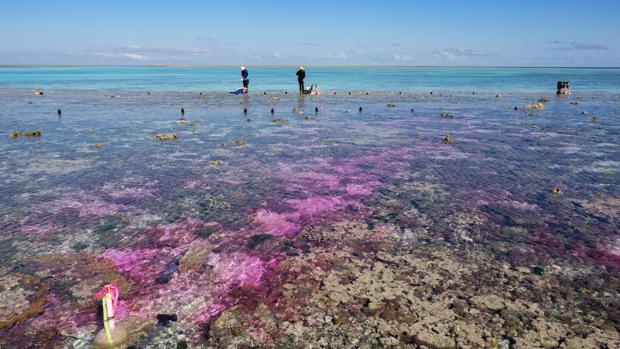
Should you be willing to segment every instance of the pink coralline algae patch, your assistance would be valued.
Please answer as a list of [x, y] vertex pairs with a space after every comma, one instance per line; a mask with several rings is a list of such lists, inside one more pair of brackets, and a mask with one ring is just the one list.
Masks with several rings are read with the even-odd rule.
[[40, 213], [58, 214], [65, 209], [71, 209], [79, 211], [79, 217], [94, 216], [104, 217], [115, 213], [125, 207], [122, 205], [107, 202], [96, 197], [88, 196], [82, 196], [79, 198], [70, 198], [68, 197], [37, 205], [33, 208]]
[[163, 225], [159, 225], [145, 233], [149, 238], [153, 238], [159, 246], [166, 246], [173, 247], [186, 244], [195, 239], [195, 232], [202, 228], [205, 222], [197, 218], [192, 218], [177, 222], [171, 223]]
[[217, 283], [223, 284], [231, 286], [234, 285], [243, 286], [258, 285], [266, 269], [263, 263], [259, 258], [242, 253], [232, 253], [234, 254], [224, 256], [216, 254], [212, 254], [209, 258], [208, 264], [214, 266], [213, 272]]
[[498, 202], [498, 204], [515, 208], [519, 209], [523, 211], [537, 211], [539, 207], [537, 205], [533, 204], [528, 204], [528, 203], [511, 200], [505, 200], [507, 201], [502, 201]]
[[259, 225], [259, 229], [266, 233], [278, 236], [292, 236], [299, 232], [302, 227], [294, 221], [299, 219], [299, 215], [294, 213], [277, 213], [266, 210], [258, 210], [253, 221]]
[[620, 238], [614, 242], [609, 244], [601, 249], [600, 250], [598, 255], [598, 259], [602, 262], [608, 266], [617, 270], [620, 269]]
[[620, 239], [618, 240], [617, 240], [615, 244], [610, 246], [610, 248], [608, 252], [610, 254], [620, 257]]
[[147, 284], [152, 283], [158, 273], [162, 271], [173, 256], [168, 252], [158, 249], [117, 250], [109, 249], [104, 252], [104, 257], [108, 258], [118, 269], [122, 273], [130, 279], [141, 284]]
[[339, 184], [341, 179], [338, 175], [325, 173], [313, 172], [302, 172], [300, 173], [296, 173], [291, 175], [288, 180], [291, 182], [291, 188], [301, 189], [330, 190], [335, 190], [339, 188]]
[[22, 233], [31, 234], [39, 234], [43, 235], [47, 234], [51, 232], [59, 231], [63, 231], [58, 227], [52, 224], [47, 223], [49, 224], [35, 225], [28, 225], [22, 226], [21, 231]]
[[108, 193], [112, 198], [119, 199], [141, 199], [153, 197], [153, 194], [151, 189], [143, 187], [127, 187], [120, 190], [112, 191]]
[[371, 195], [374, 188], [378, 186], [380, 182], [371, 181], [359, 184], [347, 184], [346, 189], [348, 195], [353, 196], [367, 196]]
[[353, 204], [357, 202], [350, 200], [346, 200], [339, 196], [325, 197], [317, 197], [319, 196], [302, 199], [293, 199], [285, 200], [285, 202], [295, 208], [299, 212], [300, 216], [312, 216], [322, 212], [328, 211]]

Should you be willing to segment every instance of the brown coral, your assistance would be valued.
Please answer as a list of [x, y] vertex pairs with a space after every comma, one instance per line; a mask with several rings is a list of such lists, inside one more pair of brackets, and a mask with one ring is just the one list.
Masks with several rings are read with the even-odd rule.
[[[41, 312], [44, 306], [47, 302], [48, 287], [43, 281], [36, 277], [31, 275], [16, 272], [0, 277], [2, 281], [0, 288], [0, 300], [3, 300], [0, 304], [0, 329], [13, 326], [15, 323], [26, 319]], [[10, 299], [5, 301], [5, 297]]]

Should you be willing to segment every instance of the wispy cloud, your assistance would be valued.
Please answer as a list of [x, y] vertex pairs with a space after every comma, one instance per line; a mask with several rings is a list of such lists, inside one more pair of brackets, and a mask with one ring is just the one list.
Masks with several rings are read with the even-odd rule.
[[101, 57], [117, 59], [124, 59], [138, 61], [184, 61], [192, 58], [211, 57], [215, 54], [210, 49], [202, 47], [169, 47], [162, 45], [145, 46], [139, 45], [129, 45], [118, 47], [92, 52], [91, 55]]
[[149, 60], [149, 57], [139, 54], [132, 53], [126, 52], [113, 53], [107, 52], [93, 52], [92, 54], [96, 56], [110, 58], [116, 58], [133, 60], [138, 61], [144, 61]]
[[604, 45], [591, 43], [568, 42], [564, 41], [555, 40], [551, 41], [545, 42], [554, 46], [548, 49], [550, 50], [557, 51], [570, 51], [591, 50], [607, 50], [610, 48]]
[[392, 46], [397, 47], [402, 47], [403, 45], [403, 44], [395, 42], [395, 43], [392, 44]]
[[401, 62], [410, 61], [413, 59], [412, 56], [406, 54], [394, 53], [392, 57], [394, 61]]
[[324, 46], [323, 44], [314, 42], [301, 42], [300, 45], [304, 46], [319, 47]]
[[470, 49], [456, 48], [448, 48], [450, 49], [445, 49], [437, 51], [433, 53], [433, 57], [441, 59], [454, 60], [459, 60], [457, 59], [466, 60], [471, 58], [480, 57], [485, 57], [490, 55], [479, 51]]

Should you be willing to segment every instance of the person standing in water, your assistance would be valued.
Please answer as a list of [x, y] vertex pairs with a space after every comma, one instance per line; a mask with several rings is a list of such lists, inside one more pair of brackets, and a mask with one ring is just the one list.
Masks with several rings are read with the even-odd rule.
[[249, 89], [249, 76], [248, 71], [245, 66], [242, 66], [240, 67], [241, 71], [241, 79], [243, 83], [243, 87], [246, 89]]
[[302, 94], [303, 94], [305, 89], [304, 87], [305, 71], [303, 66], [300, 66], [299, 69], [296, 74], [298, 78], [299, 88], [299, 93]]

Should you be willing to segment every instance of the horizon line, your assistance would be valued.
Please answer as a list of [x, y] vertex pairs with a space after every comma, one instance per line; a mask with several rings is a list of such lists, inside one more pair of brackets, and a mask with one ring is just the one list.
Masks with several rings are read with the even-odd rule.
[[[299, 65], [287, 64], [258, 64], [254, 65], [250, 64], [0, 64], [0, 68], [72, 68], [91, 67], [95, 68], [116, 67], [124, 67], [177, 68], [237, 68], [243, 65], [250, 67], [263, 68], [293, 68], [297, 69]], [[618, 69], [620, 66], [531, 66], [525, 65], [521, 66], [517, 65], [513, 66], [493, 65], [322, 65], [304, 65], [310, 68], [339, 68], [362, 69], [410, 68], [452, 68], [456, 69], [461, 68], [496, 69], [504, 68], [507, 69], [543, 69]]]

